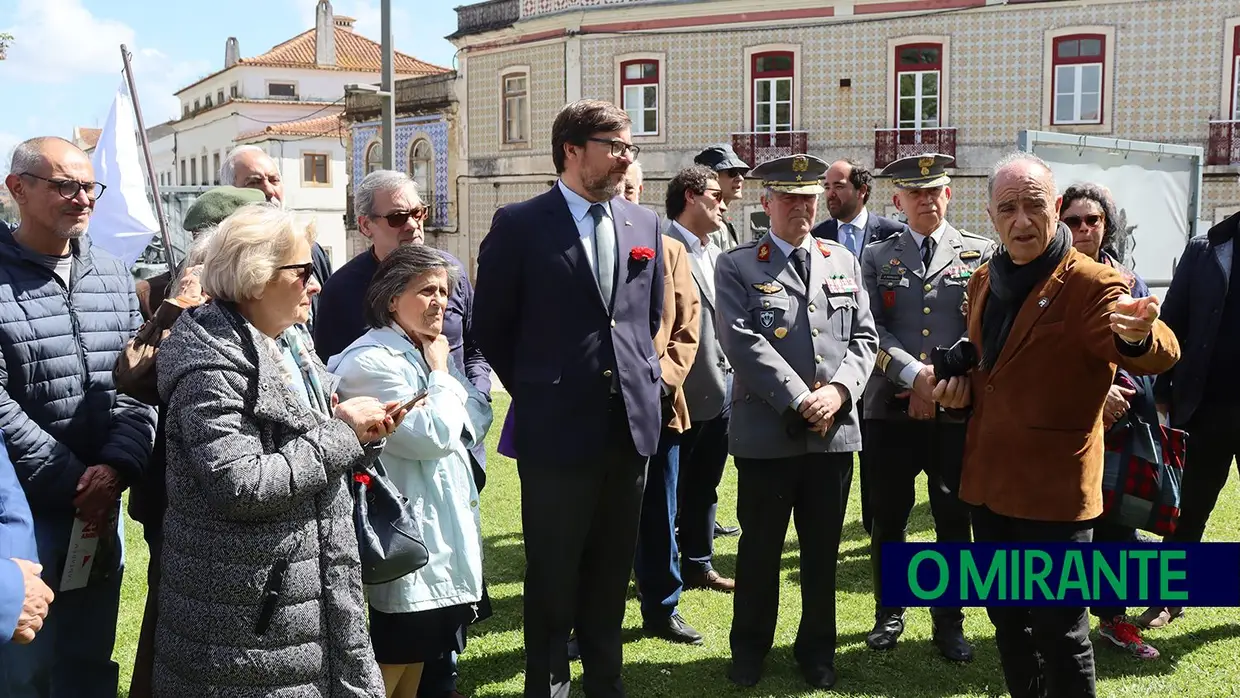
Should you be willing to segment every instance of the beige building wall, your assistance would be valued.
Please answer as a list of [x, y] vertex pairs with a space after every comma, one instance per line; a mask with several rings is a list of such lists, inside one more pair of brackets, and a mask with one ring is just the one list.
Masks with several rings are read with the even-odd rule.
[[[1205, 146], [1209, 122], [1225, 112], [1227, 87], [1231, 77], [1229, 33], [1240, 19], [1240, 0], [1108, 0], [1001, 5], [958, 12], [881, 18], [874, 16], [841, 17], [841, 3], [801, 3], [812, 7], [835, 5], [836, 18], [781, 22], [761, 29], [683, 26], [591, 33], [590, 25], [668, 19], [666, 5], [600, 0], [524, 0], [523, 21], [502, 32], [505, 41], [517, 40], [525, 30], [549, 37], [557, 26], [581, 33], [524, 46], [467, 49], [469, 174], [477, 179], [470, 186], [470, 239], [481, 240], [497, 202], [521, 200], [529, 184], [508, 184], [506, 175], [553, 175], [549, 153], [549, 126], [565, 100], [578, 96], [620, 101], [618, 65], [627, 58], [659, 59], [661, 126], [658, 136], [636, 137], [647, 182], [642, 204], [662, 213], [666, 181], [706, 144], [731, 141], [731, 134], [750, 130], [747, 65], [756, 50], [794, 50], [796, 55], [794, 129], [807, 132], [809, 152], [829, 160], [847, 156], [874, 163], [875, 129], [895, 126], [894, 46], [904, 43], [932, 42], [944, 45], [942, 125], [956, 129], [957, 145], [949, 218], [956, 226], [984, 235], [994, 234], [986, 212], [986, 174], [997, 157], [1014, 149], [1021, 129], [1049, 130], [1118, 138]], [[1103, 125], [1050, 126], [1052, 39], [1079, 31], [1105, 35]], [[523, 65], [530, 67], [532, 141], [528, 148], [500, 147], [500, 70]], [[1202, 188], [1200, 220], [1213, 222], [1217, 211], [1240, 206], [1240, 166], [1208, 169]], [[747, 213], [759, 208], [757, 186], [750, 186], [728, 215], [745, 232]], [[892, 187], [880, 178], [870, 203], [873, 211], [886, 214], [891, 208]], [[772, 2], [718, 2], [721, 11], [763, 12]], [[680, 5], [680, 16], [699, 15], [705, 2]], [[825, 200], [820, 200], [820, 218], [827, 218]]]

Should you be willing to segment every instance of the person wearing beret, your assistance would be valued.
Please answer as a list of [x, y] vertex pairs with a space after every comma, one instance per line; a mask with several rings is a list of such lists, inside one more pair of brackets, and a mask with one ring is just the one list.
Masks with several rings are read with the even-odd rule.
[[756, 242], [740, 245], [719, 257], [715, 276], [717, 325], [721, 347], [734, 371], [729, 445], [738, 473], [737, 511], [742, 530], [737, 553], [729, 678], [741, 686], [756, 686], [773, 643], [778, 615], [783, 546], [790, 517], [795, 521], [799, 543], [802, 613], [793, 652], [805, 682], [822, 690], [835, 685], [837, 559], [856, 453], [862, 447], [856, 403], [873, 367], [879, 341], [857, 258], [842, 245], [811, 236], [827, 163], [818, 158], [801, 154], [766, 161], [750, 173], [763, 182], [762, 204], [771, 221], [771, 230]]
[[[993, 254], [993, 241], [955, 228], [945, 218], [952, 191], [946, 169], [955, 159], [945, 155], [927, 154], [898, 159], [882, 170], [896, 188], [895, 201], [910, 221], [901, 233], [864, 246], [862, 269], [880, 339], [877, 367], [866, 388], [864, 403], [866, 448], [873, 484], [869, 504], [873, 514], [871, 557], [875, 604], [875, 624], [865, 641], [872, 650], [894, 649], [904, 629], [904, 610], [881, 603], [883, 544], [906, 541], [908, 520], [916, 501], [915, 481], [924, 470], [937, 542], [970, 542], [969, 509], [956, 497], [965, 438], [964, 420], [946, 416], [933, 401], [934, 369], [930, 358], [936, 347], [952, 347], [965, 335], [964, 290], [969, 278]], [[974, 653], [963, 633], [964, 615], [960, 607], [932, 607], [932, 640], [942, 656], [953, 661], [970, 661]]]

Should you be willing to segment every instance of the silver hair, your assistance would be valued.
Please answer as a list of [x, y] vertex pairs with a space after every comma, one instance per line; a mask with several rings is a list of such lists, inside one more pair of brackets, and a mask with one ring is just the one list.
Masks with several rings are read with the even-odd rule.
[[220, 168], [219, 175], [220, 183], [227, 186], [235, 186], [235, 161], [241, 156], [251, 152], [256, 152], [267, 155], [266, 151], [256, 145], [249, 144], [239, 146], [230, 151], [224, 160]]
[[32, 138], [22, 142], [14, 148], [11, 161], [10, 172], [14, 174], [19, 174], [36, 168], [46, 160], [42, 149], [49, 143], [57, 141], [76, 146], [66, 139], [55, 136], [45, 136]]
[[641, 164], [637, 161], [633, 161], [629, 166], [626, 173], [626, 178], [630, 178], [639, 185], [643, 183], [644, 177], [644, 173]]
[[359, 216], [370, 216], [375, 215], [373, 207], [376, 194], [382, 192], [396, 191], [413, 185], [415, 197], [421, 198], [416, 183], [405, 173], [393, 170], [376, 170], [366, 175], [354, 192], [354, 215]]
[[212, 238], [218, 229], [217, 225], [198, 231], [190, 246], [185, 259], [182, 264], [182, 268], [187, 268], [203, 264], [207, 256], [207, 250]]
[[460, 278], [460, 270], [454, 265], [438, 250], [426, 245], [403, 245], [384, 258], [367, 290], [364, 305], [364, 314], [367, 326], [378, 329], [390, 326], [396, 319], [391, 307], [391, 301], [405, 292], [410, 282], [425, 273], [439, 269], [446, 270], [448, 293], [453, 293]]
[[988, 196], [993, 196], [995, 182], [999, 173], [1008, 166], [1021, 162], [1029, 162], [1038, 165], [1044, 169], [1050, 178], [1052, 192], [1056, 191], [1053, 172], [1048, 164], [1040, 157], [1030, 152], [1024, 151], [1014, 151], [1003, 156], [994, 165], [988, 178]]

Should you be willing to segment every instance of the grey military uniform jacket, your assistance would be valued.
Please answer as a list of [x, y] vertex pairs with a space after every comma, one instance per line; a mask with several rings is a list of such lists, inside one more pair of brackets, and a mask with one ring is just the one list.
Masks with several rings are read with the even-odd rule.
[[[711, 285], [707, 283], [706, 275], [710, 271], [703, 268], [696, 256], [690, 252], [686, 254], [701, 303], [699, 341], [694, 363], [684, 381], [683, 385], [690, 421], [697, 422], [712, 420], [720, 415], [728, 397], [727, 376], [732, 370], [719, 342], [716, 321], [716, 299]], [[679, 242], [686, 242], [680, 232], [674, 229], [670, 220], [664, 224], [664, 233]]]
[[908, 229], [885, 240], [867, 245], [862, 252], [861, 266], [879, 337], [879, 349], [874, 372], [865, 390], [864, 404], [865, 418], [872, 419], [912, 420], [907, 415], [907, 399], [897, 400], [895, 395], [911, 387], [900, 381], [901, 371], [915, 363], [930, 364], [934, 347], [949, 347], [967, 335], [966, 316], [966, 288], [973, 273], [991, 257], [996, 246], [990, 239], [956, 229], [948, 224], [942, 232], [928, 269], [923, 268], [919, 244]]
[[[808, 290], [769, 233], [756, 242], [744, 244], [719, 257], [716, 273], [716, 319], [722, 347], [734, 370], [729, 446], [731, 455], [749, 458], [782, 458], [810, 453], [859, 451], [862, 446], [856, 404], [874, 364], [879, 341], [862, 282], [859, 261], [842, 245], [829, 241], [816, 241], [810, 254]], [[841, 384], [849, 395], [826, 439], [814, 433], [790, 405], [800, 394], [831, 383]]]

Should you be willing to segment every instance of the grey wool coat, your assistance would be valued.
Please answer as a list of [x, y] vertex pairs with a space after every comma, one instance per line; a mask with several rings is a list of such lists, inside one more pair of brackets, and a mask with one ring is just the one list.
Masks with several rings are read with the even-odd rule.
[[[229, 305], [213, 302], [182, 315], [156, 355], [159, 391], [167, 406], [167, 503], [154, 677], [154, 695], [166, 697], [292, 698], [385, 696], [367, 631], [357, 543], [347, 482], [351, 469], [372, 460], [378, 451], [362, 447], [351, 428], [342, 421], [315, 416], [287, 389], [276, 362], [249, 326]], [[256, 633], [269, 580], [283, 576], [282, 588], [265, 634]], [[333, 391], [336, 382], [315, 359], [324, 389]], [[279, 575], [280, 561], [287, 561], [287, 571]]]

